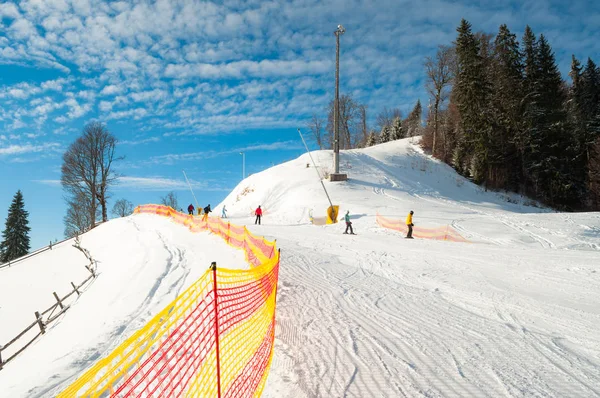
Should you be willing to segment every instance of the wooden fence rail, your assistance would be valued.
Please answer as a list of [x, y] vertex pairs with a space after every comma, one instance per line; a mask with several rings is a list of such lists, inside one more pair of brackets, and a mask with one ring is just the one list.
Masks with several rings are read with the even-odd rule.
[[6, 267], [10, 267], [10, 266], [22, 261], [30, 258], [47, 251], [52, 249], [56, 246], [69, 240], [74, 238], [68, 238], [61, 241], [55, 242], [50, 242], [50, 244], [26, 255], [10, 261], [6, 263], [2, 264], [0, 264], [0, 269]]
[[[60, 241], [54, 242], [50, 242], [49, 246], [45, 246], [23, 256], [0, 265], [0, 269], [5, 268], [32, 257], [52, 249], [56, 246], [65, 242], [72, 239], [78, 239], [80, 235], [79, 236], [64, 239]], [[96, 227], [104, 223], [102, 222], [97, 222]], [[81, 234], [89, 232], [90, 231], [86, 231]]]
[[[9, 362], [22, 352], [43, 334], [44, 334], [48, 325], [57, 319], [71, 307], [65, 304], [66, 300], [76, 292], [78, 296], [81, 294], [80, 289], [97, 275], [93, 267], [94, 261], [90, 256], [88, 251], [80, 247], [77, 238], [74, 246], [84, 253], [90, 264], [85, 266], [91, 274], [85, 280], [78, 285], [71, 282], [72, 290], [61, 298], [53, 291], [53, 295], [56, 300], [54, 304], [42, 312], [35, 311], [35, 320], [15, 337], [6, 344], [0, 346], [0, 370], [2, 370], [5, 364]], [[5, 359], [3, 358], [2, 353], [19, 340], [32, 329], [39, 326], [39, 332], [16, 351]], [[44, 317], [48, 314], [45, 320]], [[57, 312], [55, 311], [61, 309]]]

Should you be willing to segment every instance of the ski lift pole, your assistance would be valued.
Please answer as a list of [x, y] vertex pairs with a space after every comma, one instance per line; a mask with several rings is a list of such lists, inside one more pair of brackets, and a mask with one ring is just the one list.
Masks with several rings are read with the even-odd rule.
[[199, 209], [199, 205], [196, 198], [188, 179], [186, 174], [184, 170], [182, 170], [183, 173], [189, 188], [191, 192], [193, 197], [196, 204], [196, 208]]
[[304, 145], [309, 156], [320, 181], [326, 195], [331, 207], [333, 208], [333, 205], [331, 200], [326, 189], [321, 176], [309, 150], [307, 145], [299, 128], [298, 127], [298, 131]]

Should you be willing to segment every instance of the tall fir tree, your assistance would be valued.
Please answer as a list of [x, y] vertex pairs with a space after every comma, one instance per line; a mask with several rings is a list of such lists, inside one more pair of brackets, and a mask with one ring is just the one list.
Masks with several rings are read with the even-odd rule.
[[366, 142], [366, 146], [369, 147], [376, 145], [378, 142], [376, 134], [374, 131], [371, 131], [368, 136], [368, 138]]
[[19, 190], [14, 197], [8, 212], [8, 216], [6, 220], [5, 229], [2, 234], [3, 241], [0, 244], [0, 262], [8, 262], [27, 254], [30, 248], [30, 240], [29, 236], [30, 228], [28, 225], [28, 213], [24, 207], [23, 193]]
[[[579, 206], [582, 198], [583, 180], [583, 172], [578, 157], [577, 143], [574, 135], [568, 128], [565, 108], [566, 98], [562, 80], [551, 48], [544, 36], [542, 34], [536, 44], [536, 53], [534, 57], [536, 68], [532, 72], [532, 78], [528, 83], [531, 91], [527, 93], [528, 100], [524, 118], [527, 123], [526, 129], [525, 166], [529, 177], [533, 184], [536, 195], [545, 202], [557, 207], [566, 208], [573, 208]], [[526, 81], [528, 76], [526, 72]]]
[[382, 143], [389, 142], [391, 139], [391, 128], [389, 125], [385, 125], [382, 129], [382, 130], [379, 137], [379, 142]]
[[583, 92], [584, 84], [581, 64], [574, 55], [572, 57], [571, 68], [569, 75], [572, 81], [568, 96], [569, 97], [567, 110], [570, 123], [577, 135], [581, 137], [585, 128], [583, 113], [584, 109], [583, 100], [584, 99]]
[[501, 25], [494, 43], [494, 51], [491, 69], [491, 85], [492, 89], [490, 99], [492, 110], [491, 114], [493, 119], [492, 152], [493, 156], [490, 156], [490, 166], [492, 170], [492, 177], [494, 186], [515, 191], [519, 189], [520, 174], [522, 169], [519, 164], [521, 157], [518, 152], [522, 114], [521, 106], [523, 99], [523, 69], [522, 56], [516, 36], [510, 31], [506, 25]]
[[596, 115], [597, 109], [600, 102], [600, 72], [592, 59], [588, 58], [586, 65], [582, 73], [583, 86], [582, 90], [583, 116], [586, 124], [589, 124], [591, 120], [593, 120]]
[[408, 137], [412, 137], [421, 134], [422, 112], [422, 106], [420, 100], [418, 99], [415, 105], [412, 110], [407, 117], [405, 122], [406, 126], [406, 133]]
[[404, 138], [404, 134], [402, 126], [402, 122], [400, 117], [396, 117], [393, 121], [391, 129], [392, 129], [391, 136], [391, 140], [398, 140]]
[[[470, 23], [463, 19], [457, 30], [458, 34], [456, 46], [458, 65], [458, 73], [455, 91], [457, 103], [461, 116], [461, 124], [463, 136], [459, 143], [458, 153], [462, 159], [455, 159], [460, 163], [459, 170], [468, 169], [475, 182], [486, 182], [489, 143], [491, 134], [491, 127], [488, 119], [490, 86], [486, 76], [483, 59], [480, 54], [480, 42], [472, 32]], [[465, 161], [467, 165], [462, 165]]]
[[538, 54], [537, 41], [535, 35], [530, 27], [526, 26], [522, 42], [523, 42], [524, 72], [524, 89], [526, 93], [526, 96], [533, 91], [534, 82], [537, 77], [539, 68], [538, 63]]
[[[600, 190], [598, 186], [600, 166], [599, 162], [600, 158], [600, 153], [597, 153], [600, 145], [600, 70], [590, 57], [581, 72], [580, 81], [579, 113], [578, 136], [582, 154], [584, 165], [586, 185], [586, 193], [588, 196], [588, 204], [597, 209]], [[575, 87], [575, 81], [572, 86]]]

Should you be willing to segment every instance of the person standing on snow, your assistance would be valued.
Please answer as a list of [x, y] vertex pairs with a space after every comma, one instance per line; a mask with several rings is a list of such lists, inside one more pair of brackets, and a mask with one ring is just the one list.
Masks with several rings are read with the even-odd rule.
[[204, 215], [202, 221], [205, 222], [207, 221], [208, 217], [208, 215], [211, 211], [210, 204], [204, 208]]
[[222, 214], [221, 218], [227, 218], [226, 210], [226, 206], [224, 204], [222, 210]]
[[255, 211], [256, 218], [255, 223], [256, 224], [261, 225], [262, 210], [260, 204]]
[[345, 216], [346, 228], [344, 234], [348, 234], [348, 229], [350, 229], [350, 234], [354, 234], [352, 226], [352, 222], [350, 220], [349, 212], [348, 210]]
[[406, 237], [406, 238], [413, 239], [412, 235], [414, 223], [413, 225], [413, 216], [414, 212], [411, 210], [406, 219], [406, 224], [408, 228], [408, 233]]
[[187, 209], [189, 215], [193, 215], [194, 213], [195, 208], [194, 208], [193, 204], [190, 204]]

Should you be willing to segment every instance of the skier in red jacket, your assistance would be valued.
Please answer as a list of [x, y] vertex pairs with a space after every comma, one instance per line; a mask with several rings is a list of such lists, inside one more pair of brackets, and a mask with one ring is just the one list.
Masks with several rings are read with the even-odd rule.
[[260, 225], [261, 224], [262, 210], [260, 204], [257, 209], [255, 211], [256, 218], [255, 223], [256, 224]]

